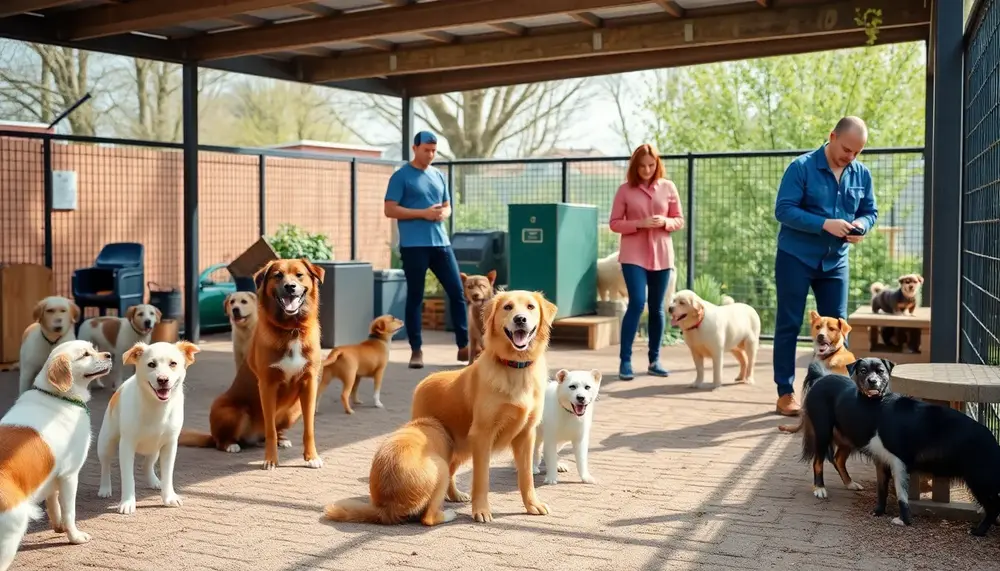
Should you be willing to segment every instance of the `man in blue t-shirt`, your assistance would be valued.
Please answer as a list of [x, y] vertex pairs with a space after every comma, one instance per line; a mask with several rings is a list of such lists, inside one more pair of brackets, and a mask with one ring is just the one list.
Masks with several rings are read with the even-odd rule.
[[796, 416], [802, 410], [794, 398], [794, 383], [797, 338], [803, 320], [808, 291], [812, 288], [818, 312], [825, 317], [847, 318], [849, 268], [848, 261], [849, 244], [858, 244], [876, 224], [878, 214], [871, 172], [856, 160], [867, 142], [867, 127], [860, 118], [849, 116], [841, 119], [830, 134], [828, 143], [795, 159], [786, 169], [777, 192], [774, 216], [780, 224], [775, 262], [775, 276], [777, 300], [773, 360], [774, 377], [778, 394], [776, 412], [788, 416]]
[[422, 307], [426, 273], [429, 269], [438, 279], [447, 295], [458, 351], [457, 360], [467, 362], [469, 357], [468, 348], [467, 312], [458, 265], [444, 223], [451, 213], [450, 198], [446, 180], [442, 173], [431, 165], [436, 153], [437, 139], [431, 132], [421, 131], [413, 138], [413, 159], [390, 176], [385, 197], [384, 212], [386, 216], [398, 221], [399, 249], [407, 284], [405, 322], [412, 353], [409, 363], [409, 368], [422, 368]]

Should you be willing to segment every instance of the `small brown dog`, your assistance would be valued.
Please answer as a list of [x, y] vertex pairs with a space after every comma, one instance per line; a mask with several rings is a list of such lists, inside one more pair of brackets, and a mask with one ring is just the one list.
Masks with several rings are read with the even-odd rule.
[[404, 323], [391, 315], [387, 314], [375, 318], [370, 325], [368, 340], [355, 344], [332, 349], [324, 361], [320, 389], [321, 394], [334, 377], [342, 381], [341, 401], [346, 414], [354, 414], [350, 403], [362, 404], [357, 395], [361, 377], [372, 377], [374, 382], [374, 405], [378, 408], [384, 408], [380, 398], [380, 391], [384, 373], [389, 361], [391, 340], [393, 335], [403, 327]]
[[899, 288], [890, 288], [879, 282], [873, 283], [870, 287], [871, 295], [871, 308], [873, 313], [883, 312], [889, 314], [907, 314], [912, 316], [917, 304], [917, 295], [920, 287], [924, 281], [923, 277], [918, 274], [909, 274], [898, 277]]
[[457, 516], [454, 510], [442, 510], [450, 479], [449, 464], [453, 449], [453, 440], [439, 420], [425, 417], [409, 421], [391, 434], [378, 448], [373, 458], [369, 476], [370, 503], [352, 499], [341, 500], [325, 506], [325, 517], [331, 521], [390, 524], [402, 523], [419, 515], [424, 525], [431, 526], [452, 521]]
[[237, 370], [245, 360], [246, 354], [258, 318], [257, 309], [257, 297], [255, 293], [239, 291], [227, 295], [224, 301], [224, 310], [230, 321], [232, 332], [233, 356]]
[[487, 275], [468, 275], [460, 272], [465, 297], [468, 309], [469, 353], [469, 363], [474, 362], [483, 349], [484, 343], [484, 337], [483, 307], [494, 295], [494, 289], [496, 277], [496, 270], [490, 270]]

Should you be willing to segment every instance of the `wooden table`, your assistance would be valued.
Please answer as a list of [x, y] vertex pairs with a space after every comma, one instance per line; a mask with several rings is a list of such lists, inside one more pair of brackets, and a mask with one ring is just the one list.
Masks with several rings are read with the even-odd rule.
[[[929, 347], [931, 323], [931, 312], [929, 307], [917, 307], [913, 316], [905, 315], [894, 315], [872, 312], [869, 304], [858, 308], [846, 319], [852, 328], [849, 338], [850, 349], [858, 358], [871, 357], [888, 359], [897, 364], [906, 363], [928, 363], [930, 359]], [[902, 350], [883, 344], [880, 334], [881, 329], [894, 328], [900, 333], [905, 333], [904, 346]]]
[[[964, 412], [966, 403], [1000, 403], [1000, 368], [980, 365], [930, 363], [896, 365], [892, 373], [891, 387], [894, 392], [914, 397], [929, 403], [939, 404]], [[910, 504], [915, 513], [921, 512], [945, 518], [978, 521], [981, 517], [975, 504], [950, 501], [950, 479], [932, 480], [931, 501], [919, 500], [920, 476], [911, 472], [909, 490]]]

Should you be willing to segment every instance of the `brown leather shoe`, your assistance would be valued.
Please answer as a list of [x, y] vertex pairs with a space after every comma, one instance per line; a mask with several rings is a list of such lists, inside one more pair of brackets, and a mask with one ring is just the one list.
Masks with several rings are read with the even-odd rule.
[[469, 362], [469, 356], [470, 354], [468, 345], [464, 347], [459, 349], [457, 355], [457, 360], [461, 362]]
[[787, 394], [780, 397], [777, 401], [776, 408], [776, 412], [785, 416], [800, 416], [801, 406], [796, 402], [793, 394]]
[[424, 364], [423, 365], [422, 350], [416, 350], [411, 352], [411, 356], [409, 362], [408, 367], [412, 369], [418, 369], [423, 368]]

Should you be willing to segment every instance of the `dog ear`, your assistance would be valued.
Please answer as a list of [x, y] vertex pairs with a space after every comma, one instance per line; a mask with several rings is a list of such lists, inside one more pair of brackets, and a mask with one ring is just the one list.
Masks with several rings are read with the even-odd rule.
[[187, 367], [195, 362], [194, 355], [200, 351], [199, 347], [193, 343], [185, 340], [174, 343], [175, 347], [183, 353], [184, 355]]
[[495, 285], [495, 281], [496, 279], [497, 273], [495, 269], [493, 269], [488, 272], [486, 277], [487, 277], [491, 285]]
[[917, 274], [916, 278], [919, 284], [923, 284], [924, 283], [924, 279], [921, 275]]
[[[488, 332], [494, 330], [497, 308], [502, 305], [501, 300], [503, 296], [497, 295], [487, 301], [483, 306], [481, 311], [483, 318], [484, 331]], [[489, 335], [486, 335], [484, 340], [489, 338]]]
[[132, 321], [134, 318], [138, 307], [137, 305], [133, 305], [126, 310], [125, 316], [127, 320]]
[[325, 270], [321, 267], [314, 264], [305, 258], [301, 258], [300, 260], [305, 266], [308, 272], [313, 278], [317, 283], [322, 284], [324, 280], [325, 276]]
[[557, 371], [555, 377], [556, 381], [561, 384], [566, 378], [569, 372], [569, 371], [565, 369], [561, 369]]
[[231, 317], [230, 310], [231, 301], [235, 293], [231, 293], [226, 295], [223, 302], [223, 306], [224, 312], [227, 317]]
[[67, 354], [63, 353], [53, 358], [48, 367], [46, 375], [48, 382], [61, 392], [66, 392], [72, 387], [73, 379], [71, 365], [71, 359]]
[[849, 333], [852, 329], [850, 325], [846, 320], [842, 318], [838, 318], [838, 323], [842, 331], [845, 335]]
[[74, 323], [77, 322], [82, 312], [79, 306], [75, 302], [70, 302], [70, 310], [71, 318]]
[[888, 373], [892, 374], [891, 373], [895, 366], [895, 364], [893, 361], [883, 358], [879, 359], [885, 367]]
[[849, 376], [853, 377], [854, 376], [857, 365], [860, 361], [860, 359], [859, 359], [851, 363], [848, 363], [846, 366]]
[[135, 365], [138, 360], [149, 347], [147, 344], [140, 342], [135, 344], [122, 355], [123, 365]]
[[33, 317], [34, 321], [40, 322], [46, 308], [47, 303], [46, 300], [40, 300], [35, 306], [33, 312]]
[[256, 289], [259, 291], [262, 287], [275, 261], [273, 260], [268, 262], [265, 266], [257, 271], [253, 276]]
[[812, 309], [809, 313], [810, 324], [820, 319], [821, 315], [816, 311]]
[[592, 370], [591, 371], [591, 375], [594, 379], [595, 383], [599, 384], [602, 380], [603, 377], [601, 371], [597, 370], [598, 369], [594, 369]]
[[469, 276], [465, 273], [464, 272], [460, 272], [460, 280], [463, 285], [465, 284]]
[[152, 306], [154, 312], [156, 316], [156, 319], [157, 323], [161, 322], [162, 320], [162, 313], [160, 309], [154, 306]]
[[558, 311], [558, 307], [546, 299], [542, 293], [537, 291], [532, 293], [539, 305], [541, 316], [544, 322], [549, 326], [553, 324], [556, 315]]
[[379, 317], [372, 323], [371, 332], [375, 335], [380, 335], [384, 333], [387, 328], [385, 322], [385, 320]]

